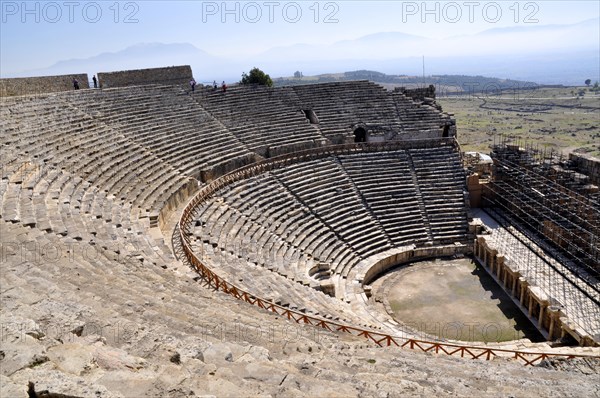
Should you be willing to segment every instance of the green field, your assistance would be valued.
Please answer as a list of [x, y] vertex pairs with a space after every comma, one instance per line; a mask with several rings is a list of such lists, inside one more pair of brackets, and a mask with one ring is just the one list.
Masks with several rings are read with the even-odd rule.
[[[502, 135], [517, 142], [537, 145], [539, 149], [546, 149], [564, 153], [579, 152], [600, 157], [600, 96], [583, 87], [565, 87], [563, 88], [540, 88], [530, 91], [505, 92], [501, 95], [466, 95], [455, 97], [438, 98], [437, 102], [442, 105], [445, 112], [453, 113], [457, 121], [458, 139], [464, 151], [472, 151], [489, 152], [489, 146]], [[582, 97], [577, 95], [580, 90], [586, 90]]]

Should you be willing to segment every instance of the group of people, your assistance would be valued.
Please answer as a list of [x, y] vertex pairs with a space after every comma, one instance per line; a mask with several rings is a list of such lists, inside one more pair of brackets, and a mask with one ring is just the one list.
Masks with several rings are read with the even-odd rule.
[[[78, 80], [75, 78], [72, 79], [73, 86], [75, 90], [79, 90], [80, 88]], [[94, 74], [92, 79], [94, 88], [98, 88], [98, 81], [95, 75]]]
[[[75, 78], [72, 79], [73, 86], [75, 90], [79, 90], [80, 88], [78, 80]], [[194, 78], [192, 78], [189, 83], [191, 88], [191, 91], [194, 92], [195, 90], [196, 82]], [[98, 81], [95, 75], [94, 74], [92, 79], [94, 88], [98, 88]], [[226, 93], [227, 87], [225, 81], [223, 81], [221, 86], [222, 92]], [[217, 85], [216, 81], [213, 81], [213, 91], [217, 91]]]
[[[195, 79], [192, 78], [189, 83], [191, 88], [191, 91], [194, 92], [195, 90], [196, 83]], [[226, 85], [225, 81], [223, 81], [221, 87], [223, 93], [225, 93], [227, 89], [227, 85]], [[216, 91], [218, 88], [216, 81], [213, 81], [213, 91]]]

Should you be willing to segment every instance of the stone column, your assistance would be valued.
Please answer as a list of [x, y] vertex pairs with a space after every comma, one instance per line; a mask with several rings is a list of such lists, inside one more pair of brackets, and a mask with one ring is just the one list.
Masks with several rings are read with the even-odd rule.
[[544, 310], [546, 306], [547, 305], [543, 305], [545, 304], [540, 303], [540, 309], [538, 321], [538, 326], [539, 328], [543, 328], [543, 322]]
[[483, 257], [482, 257], [484, 264], [485, 265], [489, 268], [491, 269], [491, 264], [488, 263], [488, 250], [485, 248], [483, 248]]
[[511, 294], [514, 298], [515, 297], [516, 291], [517, 281], [519, 276], [516, 272], [513, 276], [512, 284], [511, 289]]
[[488, 266], [486, 262], [485, 261], [485, 241], [479, 241], [479, 258], [483, 261], [483, 265]]
[[533, 312], [533, 308], [535, 300], [534, 299], [532, 295], [529, 296], [528, 308], [528, 312], [530, 317], [532, 316]]
[[486, 242], [482, 237], [482, 240], [480, 240], [479, 253], [480, 258], [483, 260], [485, 266], [487, 267], [488, 265], [485, 261], [485, 252]]
[[503, 281], [504, 271], [505, 273], [504, 266], [504, 256], [500, 255], [496, 255], [496, 261], [497, 271], [496, 269], [498, 279], [501, 283]]
[[502, 271], [504, 271], [504, 256], [500, 255], [501, 256], [496, 256], [496, 277], [497, 275], [499, 281], [502, 282]]
[[549, 334], [548, 340], [553, 340], [554, 338], [555, 330], [556, 324], [557, 326], [557, 321], [561, 314], [560, 309], [560, 308], [553, 306], [549, 306], [548, 309], [550, 316], [550, 323], [548, 332]]
[[528, 285], [527, 281], [523, 278], [519, 278], [519, 282], [521, 286], [520, 296], [519, 300], [521, 304], [521, 305], [525, 306], [525, 293]]

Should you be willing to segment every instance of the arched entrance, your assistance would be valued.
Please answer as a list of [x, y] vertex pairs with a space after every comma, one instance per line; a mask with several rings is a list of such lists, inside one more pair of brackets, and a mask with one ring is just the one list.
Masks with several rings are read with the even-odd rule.
[[355, 135], [354, 141], [355, 143], [366, 142], [367, 133], [365, 129], [363, 127], [359, 127], [354, 130], [354, 137]]
[[443, 131], [442, 137], [445, 138], [449, 137], [449, 127], [450, 127], [449, 125], [445, 125]]

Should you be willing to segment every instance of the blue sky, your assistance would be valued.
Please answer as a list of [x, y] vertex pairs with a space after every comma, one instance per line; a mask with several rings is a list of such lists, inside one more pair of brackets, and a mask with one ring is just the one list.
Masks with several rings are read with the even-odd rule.
[[402, 32], [436, 39], [471, 34], [494, 28], [575, 23], [600, 16], [600, 1], [451, 1], [271, 1], [239, 2], [205, 1], [45, 1], [29, 2], [1, 0], [0, 63], [0, 74], [5, 75], [20, 71], [43, 68], [62, 60], [91, 57], [104, 52], [114, 52], [139, 43], [174, 43], [187, 42], [216, 56], [239, 57], [255, 55], [274, 47], [299, 43], [316, 44], [327, 44], [381, 32]]

